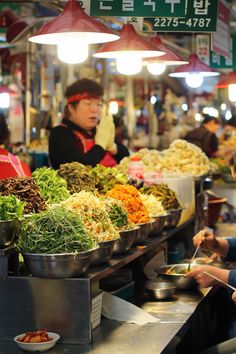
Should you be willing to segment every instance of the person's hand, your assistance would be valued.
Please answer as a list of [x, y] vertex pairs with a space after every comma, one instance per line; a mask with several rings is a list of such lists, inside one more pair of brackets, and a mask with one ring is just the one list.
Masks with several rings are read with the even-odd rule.
[[207, 265], [203, 265], [201, 266], [195, 267], [190, 271], [184, 275], [187, 278], [192, 277], [196, 279], [201, 288], [204, 288], [213, 286], [215, 284], [215, 280], [210, 277], [204, 273], [205, 271], [213, 274], [214, 268], [215, 267]]
[[218, 242], [216, 238], [212, 232], [206, 229], [204, 230], [202, 230], [195, 235], [193, 239], [193, 243], [196, 247], [200, 245], [200, 248], [204, 250], [215, 251], [217, 250]]
[[232, 299], [234, 302], [236, 306], [236, 291], [234, 291], [232, 295]]
[[108, 145], [107, 150], [108, 151], [112, 154], [113, 154], [113, 155], [117, 153], [117, 146], [115, 142], [115, 127], [114, 122], [111, 130], [110, 139], [110, 141]]
[[101, 119], [99, 124], [96, 129], [95, 139], [95, 144], [99, 145], [105, 150], [107, 150], [108, 147], [111, 142], [111, 134], [113, 134], [113, 128], [114, 124], [112, 118], [108, 115], [103, 115]]

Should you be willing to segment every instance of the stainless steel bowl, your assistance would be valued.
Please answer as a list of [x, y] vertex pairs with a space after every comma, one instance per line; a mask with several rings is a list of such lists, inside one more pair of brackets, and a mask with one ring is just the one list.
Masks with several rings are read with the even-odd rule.
[[162, 300], [172, 298], [175, 293], [176, 289], [176, 285], [174, 283], [166, 282], [161, 282], [157, 280], [150, 280], [145, 283], [145, 287], [147, 290], [150, 296], [155, 298], [159, 300]]
[[2, 220], [4, 221], [0, 221], [0, 247], [5, 247], [9, 245], [14, 241], [19, 230], [20, 224], [21, 223], [17, 220]]
[[107, 262], [112, 256], [116, 240], [107, 240], [109, 241], [99, 242], [98, 245], [99, 247], [93, 252], [91, 256], [90, 263], [91, 266], [96, 265], [101, 265]]
[[115, 240], [115, 244], [113, 253], [116, 255], [128, 252], [131, 248], [133, 244], [135, 237], [139, 233], [140, 227], [139, 228], [138, 226], [133, 229], [121, 231], [119, 232], [120, 236], [120, 239]]
[[152, 219], [151, 221], [147, 223], [141, 223], [136, 225], [140, 227], [140, 229], [136, 236], [135, 235], [134, 244], [140, 243], [146, 240], [152, 227], [154, 220]]
[[31, 274], [36, 277], [49, 278], [61, 278], [76, 277], [86, 272], [90, 264], [90, 259], [92, 254], [96, 249], [83, 252], [76, 253], [50, 254], [37, 254], [23, 253], [24, 260]]
[[167, 217], [167, 215], [161, 215], [159, 216], [153, 216], [154, 221], [151, 226], [149, 233], [149, 236], [153, 236], [158, 234], [161, 233], [165, 225], [165, 221]]
[[191, 259], [185, 259], [184, 258], [183, 263], [189, 263], [191, 261], [192, 266], [197, 265], [211, 265], [220, 268], [225, 268], [225, 263], [218, 260], [210, 260], [209, 262], [209, 257], [195, 257], [192, 262]]
[[168, 214], [165, 220], [165, 228], [172, 228], [177, 226], [180, 220], [182, 214], [183, 208], [178, 208], [180, 209], [167, 210]]
[[[165, 273], [174, 265], [167, 265], [160, 267], [156, 269], [155, 270], [164, 282], [165, 281], [171, 282], [174, 283], [177, 287], [177, 289], [185, 290], [190, 289], [196, 288], [197, 287], [197, 283], [195, 279], [193, 278], [185, 278], [183, 274], [187, 273], [189, 264], [187, 263], [181, 263], [183, 264], [178, 264], [173, 268], [173, 272], [171, 274]], [[190, 269], [194, 267], [194, 265], [191, 265]]]

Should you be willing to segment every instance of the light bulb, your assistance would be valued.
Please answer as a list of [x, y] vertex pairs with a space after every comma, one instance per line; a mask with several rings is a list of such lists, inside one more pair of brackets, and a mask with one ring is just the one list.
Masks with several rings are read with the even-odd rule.
[[111, 114], [115, 114], [114, 115], [118, 113], [119, 108], [118, 103], [117, 101], [111, 101], [109, 104], [109, 111]]
[[190, 74], [187, 76], [186, 76], [185, 80], [187, 85], [192, 88], [197, 88], [201, 86], [203, 83], [204, 79], [199, 73], [197, 74]]
[[84, 61], [88, 58], [88, 45], [87, 41], [83, 40], [75, 41], [75, 38], [71, 37], [73, 38], [67, 38], [63, 41], [57, 44], [57, 51], [58, 59], [63, 62], [70, 64], [76, 64], [80, 63]]
[[228, 96], [230, 101], [232, 102], [236, 102], [236, 84], [229, 84], [228, 87]]
[[8, 109], [10, 105], [10, 97], [9, 93], [0, 93], [0, 108], [4, 109]]
[[160, 75], [164, 72], [166, 68], [166, 64], [159, 62], [161, 63], [156, 62], [150, 63], [152, 62], [148, 63], [147, 64], [147, 70], [153, 75]]
[[142, 58], [137, 55], [137, 53], [122, 53], [116, 59], [116, 63], [117, 71], [124, 75], [132, 75], [136, 74], [141, 71], [142, 67]]

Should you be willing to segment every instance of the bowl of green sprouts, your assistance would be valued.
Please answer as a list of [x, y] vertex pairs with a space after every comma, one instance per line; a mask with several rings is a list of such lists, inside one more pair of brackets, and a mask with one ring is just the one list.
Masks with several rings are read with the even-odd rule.
[[13, 243], [16, 238], [17, 234], [19, 231], [20, 224], [20, 220], [22, 219], [24, 207], [24, 203], [22, 202], [14, 196], [4, 196], [0, 195], [0, 248], [6, 247]]

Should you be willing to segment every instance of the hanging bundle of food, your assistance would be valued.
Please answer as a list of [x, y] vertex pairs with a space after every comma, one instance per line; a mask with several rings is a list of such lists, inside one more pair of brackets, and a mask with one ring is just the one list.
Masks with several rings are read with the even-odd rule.
[[64, 202], [62, 204], [66, 206], [70, 210], [72, 210], [78, 213], [87, 229], [92, 235], [93, 238], [98, 242], [102, 242], [119, 238], [119, 234], [113, 225], [106, 210], [104, 203], [97, 197], [90, 192], [82, 191], [80, 193], [74, 194]]
[[25, 203], [24, 208], [24, 214], [27, 214], [33, 212], [37, 213], [41, 211], [46, 210], [47, 207], [45, 201], [41, 195], [38, 187], [34, 181], [32, 177], [17, 177], [13, 178], [9, 178], [0, 180], [0, 195], [14, 195], [21, 201]]
[[140, 193], [140, 194], [142, 201], [148, 212], [151, 217], [165, 215], [167, 214], [160, 200], [159, 200], [152, 194], [149, 195], [147, 194]]
[[24, 203], [22, 202], [17, 198], [13, 195], [9, 196], [1, 196], [0, 194], [0, 219], [1, 221], [6, 220], [13, 220], [17, 219], [19, 220], [22, 218], [23, 214], [24, 207]]
[[161, 183], [149, 186], [145, 186], [140, 189], [140, 193], [155, 196], [161, 203], [164, 209], [168, 211], [169, 210], [177, 209], [181, 207], [175, 192], [169, 188], [167, 184]]
[[107, 212], [109, 216], [112, 223], [116, 229], [120, 231], [122, 230], [126, 230], [131, 229], [134, 227], [133, 223], [129, 222], [128, 218], [128, 214], [123, 205], [122, 202], [116, 199], [108, 197], [107, 197], [103, 199], [103, 200]]
[[58, 177], [57, 171], [54, 170], [50, 168], [44, 167], [42, 167], [35, 170], [32, 175], [36, 183], [39, 188], [40, 192], [43, 197], [47, 202], [49, 204], [57, 203], [66, 199], [70, 196], [70, 194], [67, 188], [67, 184], [65, 179], [59, 176]]
[[107, 167], [100, 165], [98, 165], [89, 171], [90, 174], [95, 177], [96, 181], [97, 179], [96, 187], [99, 192], [104, 194], [109, 190], [113, 188], [115, 184], [127, 184], [128, 180], [126, 176], [124, 174], [114, 167]]
[[89, 172], [91, 168], [92, 167], [86, 166], [77, 162], [71, 162], [73, 163], [68, 163], [61, 165], [58, 171], [58, 175], [66, 180], [67, 184], [67, 187], [71, 194], [76, 193], [77, 193], [83, 190], [86, 191], [95, 191], [96, 187], [95, 186], [97, 182], [96, 176], [92, 174]]
[[138, 191], [136, 188], [130, 185], [117, 185], [109, 191], [107, 192], [107, 196], [120, 200], [124, 206], [128, 214], [129, 218], [129, 220], [135, 223], [136, 224], [149, 222], [151, 219], [142, 201]]
[[18, 243], [18, 248], [22, 253], [45, 254], [51, 254], [72, 253], [76, 252], [87, 251], [95, 247], [96, 244], [89, 233], [86, 229], [80, 217], [75, 213], [60, 205], [56, 205], [51, 207], [46, 211], [36, 214], [31, 214], [23, 223], [21, 232]]

